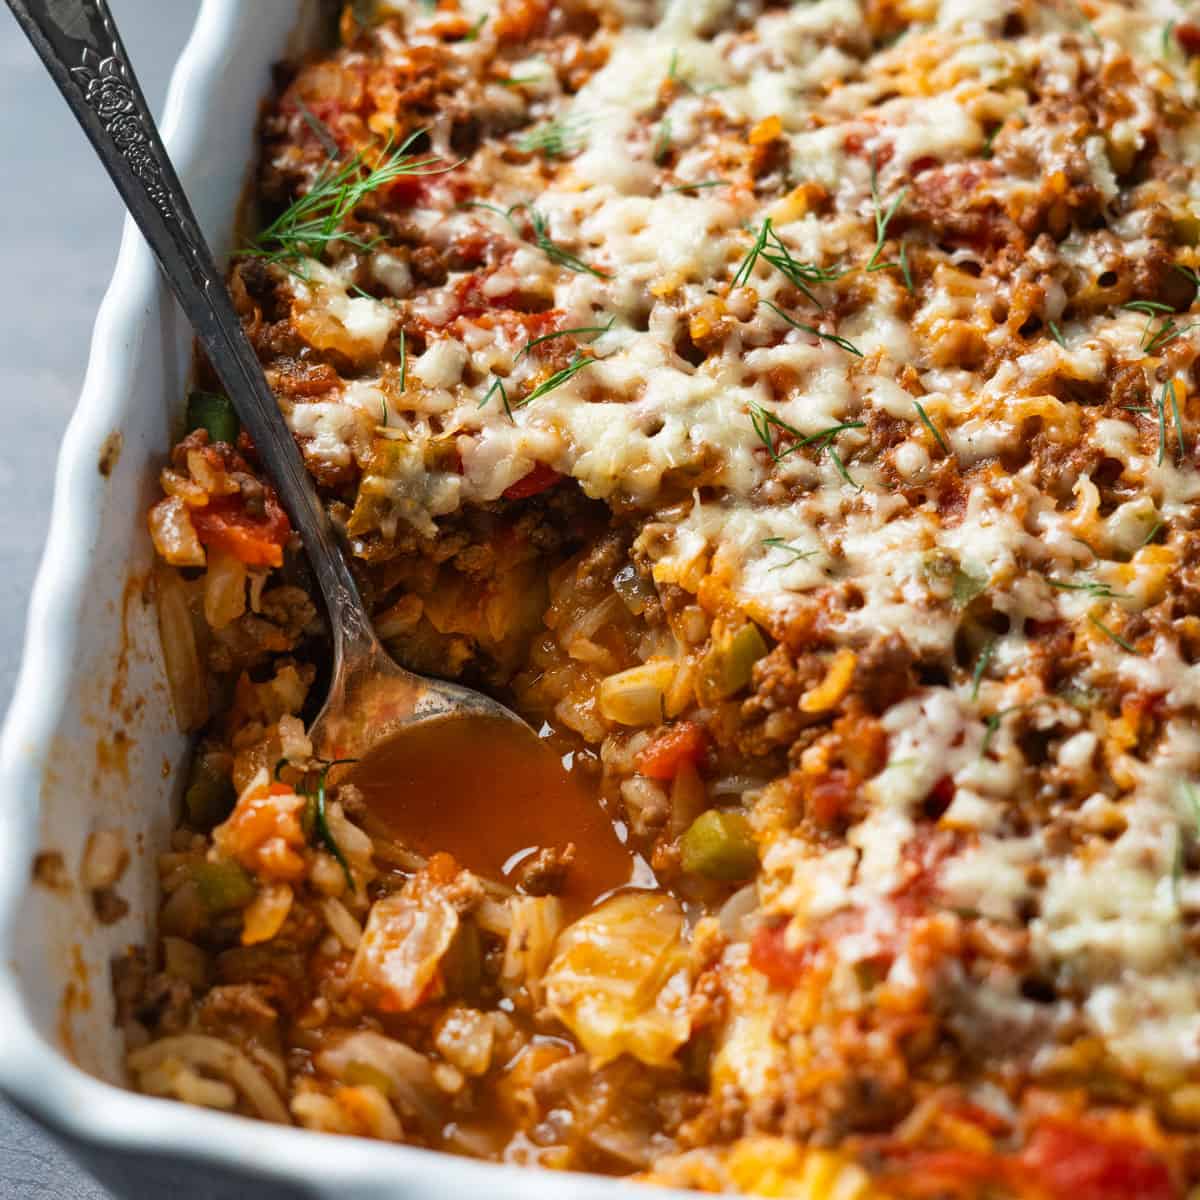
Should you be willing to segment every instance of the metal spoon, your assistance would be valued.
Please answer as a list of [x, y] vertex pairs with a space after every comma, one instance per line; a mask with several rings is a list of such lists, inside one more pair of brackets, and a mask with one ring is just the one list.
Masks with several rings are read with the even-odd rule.
[[306, 551], [325, 602], [333, 641], [333, 676], [328, 698], [310, 732], [316, 751], [328, 758], [355, 758], [400, 729], [432, 721], [502, 722], [536, 754], [543, 751], [533, 731], [514, 713], [488, 697], [458, 685], [419, 676], [397, 665], [379, 642], [328, 515], [321, 504], [170, 161], [104, 0], [7, 0], [11, 8], [88, 137], [157, 258], [165, 276], [255, 444]]

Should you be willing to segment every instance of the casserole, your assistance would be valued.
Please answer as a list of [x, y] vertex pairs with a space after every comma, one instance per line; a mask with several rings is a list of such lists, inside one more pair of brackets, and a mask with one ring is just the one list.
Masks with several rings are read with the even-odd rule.
[[[122, 1047], [114, 1025], [108, 959], [145, 938], [156, 905], [155, 853], [169, 834], [187, 747], [169, 714], [154, 615], [142, 592], [152, 556], [142, 517], [182, 405], [191, 363], [191, 336], [139, 234], [127, 223], [115, 274], [97, 319], [86, 383], [60, 452], [50, 533], [32, 599], [22, 667], [2, 738], [0, 777], [11, 797], [0, 834], [0, 1024], [0, 1085], [19, 1107], [56, 1131], [116, 1194], [141, 1195], [147, 1187], [193, 1186], [207, 1195], [282, 1197], [492, 1195], [562, 1195], [562, 1181], [447, 1159], [440, 1155], [266, 1127], [134, 1094], [120, 1086]], [[270, 66], [284, 54], [309, 13], [302, 3], [285, 0], [249, 5], [233, 0], [206, 0], [172, 79], [162, 125], [168, 148], [215, 252], [225, 252], [251, 156], [255, 113], [270, 84]], [[89, 832], [119, 824], [127, 831], [132, 860], [121, 887], [130, 912], [116, 924], [100, 925], [75, 880]], [[612, 1195], [615, 1184], [581, 1178], [576, 1195]]]
[[[319, 1129], [454, 1147], [484, 1157], [648, 1172], [656, 1181], [804, 1196], [1176, 1196], [1194, 1169], [1196, 827], [1194, 460], [1190, 312], [1200, 280], [1188, 179], [1197, 27], [1119, 5], [932, 5], [510, 0], [499, 7], [398, 1], [377, 29], [345, 7], [339, 48], [283, 80], [265, 120], [261, 194], [280, 210], [231, 277], [241, 314], [329, 506], [345, 524], [385, 640], [405, 663], [478, 670], [574, 747], [654, 873], [570, 920], [558, 902], [575, 850], [492, 871], [416, 828], [374, 832], [353, 772], [313, 758], [299, 718], [319, 661], [320, 621], [281, 568], [288, 530], [219, 396], [198, 395], [149, 515], [175, 715], [204, 731], [181, 825], [161, 859], [163, 969], [151, 979], [135, 954], [117, 984], [134, 1082], [143, 1090]], [[129, 747], [114, 737], [96, 755], [110, 775]], [[39, 859], [38, 883], [58, 887], [64, 863]], [[492, 819], [522, 811], [487, 787]], [[83, 856], [91, 870], [108, 831], [95, 828]], [[98, 916], [120, 917], [103, 886], [92, 895]]]

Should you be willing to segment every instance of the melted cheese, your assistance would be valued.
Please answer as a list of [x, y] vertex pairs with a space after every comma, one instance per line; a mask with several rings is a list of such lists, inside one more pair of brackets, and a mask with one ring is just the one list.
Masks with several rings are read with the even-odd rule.
[[[1167, 624], [1135, 625], [1179, 578], [1182, 535], [1194, 526], [1200, 493], [1188, 383], [1196, 348], [1188, 319], [1157, 349], [1166, 316], [1121, 309], [1129, 278], [1159, 251], [1157, 227], [1200, 213], [1200, 140], [1195, 87], [1181, 52], [1162, 53], [1162, 27], [1185, 11], [1176, 3], [1089, 3], [1090, 28], [1059, 6], [954, 0], [907, 6], [922, 15], [891, 48], [872, 47], [867, 31], [876, 6], [841, 0], [771, 7], [725, 0], [611, 0], [596, 40], [595, 69], [571, 90], [539, 59], [524, 59], [527, 131], [557, 121], [572, 131], [570, 153], [547, 156], [484, 149], [469, 168], [486, 207], [465, 208], [445, 179], [433, 179], [409, 220], [436, 253], [482, 237], [491, 249], [470, 281], [487, 302], [551, 319], [586, 365], [527, 403], [564, 363], [528, 348], [534, 323], [491, 321], [462, 306], [465, 270], [434, 286], [417, 286], [407, 257], [391, 248], [371, 256], [386, 301], [349, 293], [350, 271], [313, 267], [292, 289], [310, 343], [367, 363], [405, 323], [423, 331], [402, 395], [388, 372], [363, 369], [333, 397], [292, 406], [288, 417], [311, 459], [339, 468], [359, 465], [385, 537], [406, 525], [430, 535], [440, 515], [493, 500], [542, 463], [642, 521], [637, 545], [659, 582], [695, 592], [707, 576], [776, 637], [814, 611], [828, 640], [859, 650], [891, 637], [948, 674], [884, 714], [889, 764], [862, 787], [865, 810], [830, 851], [789, 832], [766, 847], [759, 885], [765, 907], [810, 937], [833, 915], [855, 910], [862, 922], [834, 948], [844, 965], [874, 956], [904, 934], [894, 897], [911, 882], [915, 835], [935, 787], [951, 794], [938, 826], [956, 839], [930, 885], [944, 913], [1025, 930], [1037, 968], [1072, 985], [1074, 1013], [1129, 1070], [1200, 1063], [1195, 958], [1184, 927], [1200, 896], [1176, 865], [1197, 835], [1179, 788], [1200, 769], [1200, 747], [1181, 719], [1148, 751], [1119, 709], [1077, 707], [1040, 689], [1045, 653], [1075, 655], [1079, 689], [1153, 699], [1178, 716], [1200, 710], [1200, 672]], [[761, 1020], [737, 1010], [719, 1069], [752, 1094], [774, 1070]], [[1082, 85], [1104, 67], [1120, 79], [1120, 115], [1081, 136], [1073, 123]], [[808, 281], [804, 290], [765, 257], [747, 260], [767, 218]], [[979, 983], [978, 1010], [1027, 1017], [1010, 975]], [[1044, 780], [1054, 829], [1024, 827], [1031, 775]], [[1133, 188], [1129, 165], [1156, 145], [1174, 166]], [[1045, 212], [1041, 235], [1004, 262], [1006, 231]], [[392, 0], [412, 38], [438, 19], [415, 0]], [[377, 413], [398, 440], [382, 461], [372, 438]], [[486, 22], [462, 60], [477, 63], [494, 49]], [[425, 467], [450, 442], [462, 470]], [[913, 984], [919, 967], [902, 953], [892, 978]], [[1174, 378], [1183, 430], [1162, 388]], [[488, 15], [482, 0], [463, 0], [464, 17]], [[1001, 36], [1019, 8], [1025, 32]], [[1046, 761], [1026, 757], [1041, 737]]]

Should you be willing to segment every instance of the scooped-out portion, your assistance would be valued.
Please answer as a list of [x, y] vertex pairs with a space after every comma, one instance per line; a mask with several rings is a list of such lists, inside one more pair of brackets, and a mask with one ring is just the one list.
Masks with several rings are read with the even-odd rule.
[[344, 533], [379, 635], [402, 665], [490, 690], [541, 732], [530, 760], [482, 728], [467, 738], [434, 728], [356, 763], [327, 762], [308, 739], [329, 642], [285, 514], [206, 366], [149, 516], [162, 638], [176, 716], [197, 742], [179, 826], [160, 863], [163, 898], [155, 941], [114, 968], [131, 1082], [144, 1091], [264, 1119], [548, 1168], [595, 1171], [699, 1190], [836, 1200], [1184, 1200], [1200, 1183], [1200, 509], [1200, 118], [1200, 24], [1175, 0], [437, 0], [346, 4], [330, 47], [284, 67], [261, 121], [257, 224], [230, 268], [237, 307], [331, 517]]

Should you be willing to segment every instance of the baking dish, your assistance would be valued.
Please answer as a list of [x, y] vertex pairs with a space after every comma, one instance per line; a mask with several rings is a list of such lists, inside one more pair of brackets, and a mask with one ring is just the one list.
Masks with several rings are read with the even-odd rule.
[[[185, 1180], [206, 1196], [440, 1196], [480, 1191], [492, 1196], [606, 1196], [627, 1185], [605, 1180], [494, 1167], [422, 1151], [277, 1128], [134, 1094], [121, 1087], [121, 1048], [113, 1020], [108, 965], [114, 954], [145, 940], [156, 902], [155, 854], [170, 833], [187, 747], [170, 714], [155, 621], [145, 585], [152, 557], [143, 518], [159, 465], [168, 451], [190, 364], [191, 336], [138, 233], [127, 226], [114, 278], [98, 315], [86, 383], [60, 453], [50, 534], [33, 596], [21, 673], [0, 744], [0, 774], [8, 809], [0, 826], [0, 1028], [0, 1085], [22, 1107], [58, 1132], [118, 1194], [140, 1194]], [[251, 150], [256, 106], [269, 85], [269, 70], [310, 15], [302, 0], [207, 0], [172, 80], [162, 129], [200, 220], [218, 252], [226, 249]], [[99, 828], [123, 829], [133, 859], [119, 889], [130, 910], [116, 924], [100, 924], [76, 878], [87, 835]]]

